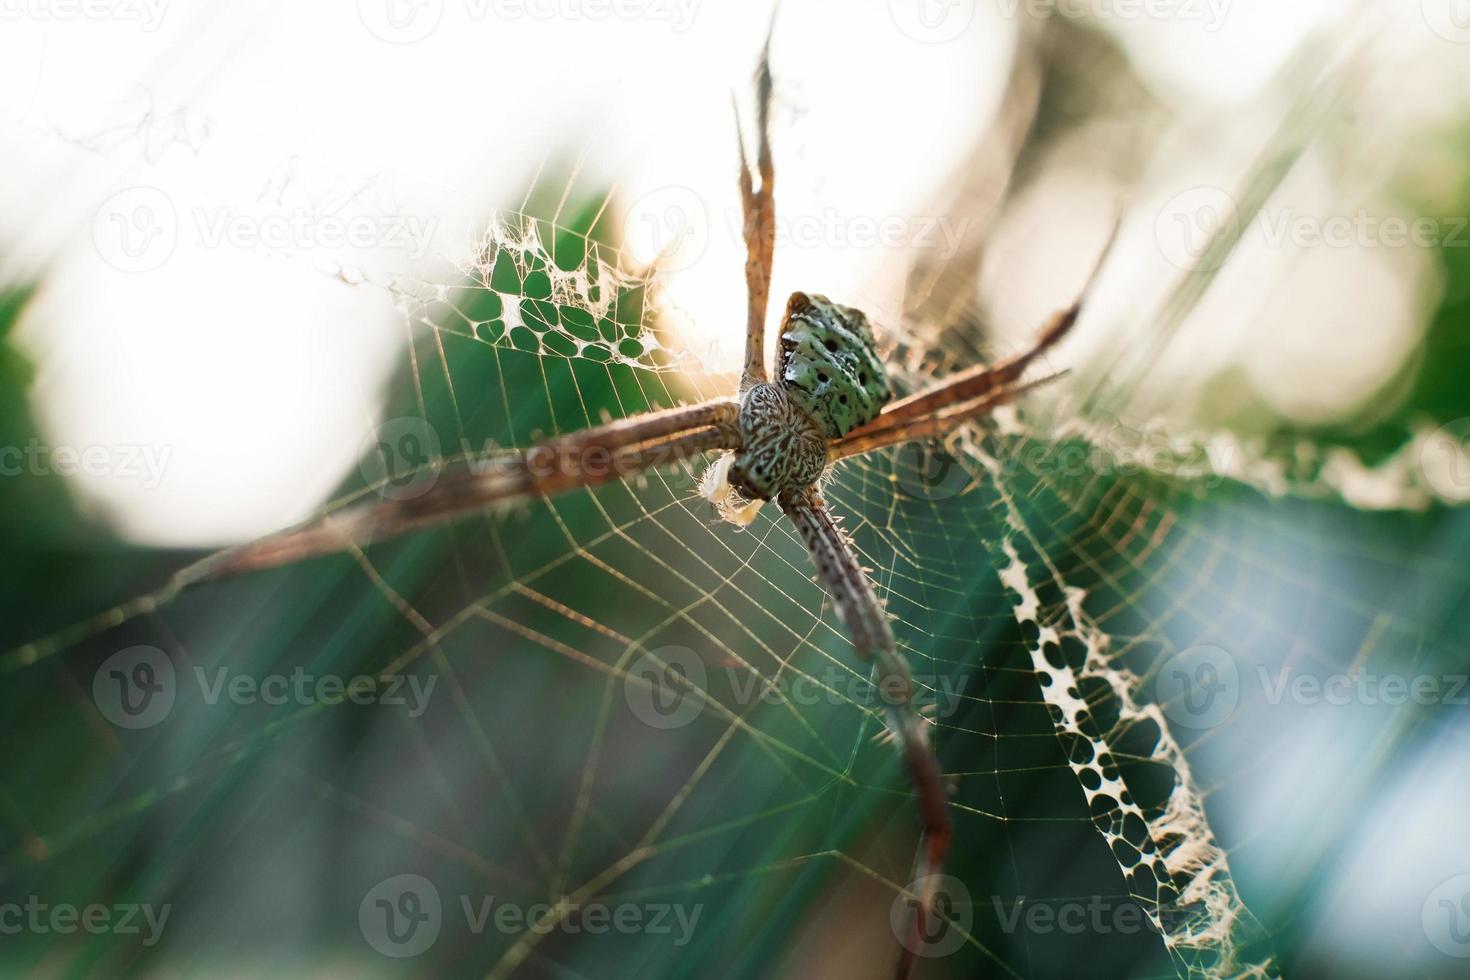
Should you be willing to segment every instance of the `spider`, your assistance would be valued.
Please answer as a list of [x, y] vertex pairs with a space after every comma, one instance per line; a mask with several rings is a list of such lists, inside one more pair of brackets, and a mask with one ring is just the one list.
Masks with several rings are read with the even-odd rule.
[[350, 548], [496, 506], [592, 486], [719, 452], [725, 453], [707, 470], [706, 491], [712, 498], [737, 498], [739, 505], [721, 509], [738, 522], [747, 521], [754, 507], [773, 500], [795, 526], [859, 658], [873, 665], [888, 729], [900, 753], [916, 801], [922, 837], [911, 875], [909, 936], [898, 955], [897, 978], [913, 975], [952, 835], [946, 782], [915, 701], [908, 663], [899, 653], [886, 611], [847, 539], [823, 500], [819, 485], [837, 461], [909, 441], [938, 439], [1058, 376], [1022, 381], [1034, 360], [1061, 340], [1076, 322], [1090, 285], [1069, 308], [1054, 314], [1028, 350], [1000, 362], [959, 371], [931, 389], [895, 400], [867, 318], [861, 311], [801, 291], [790, 296], [780, 326], [780, 343], [769, 375], [762, 360], [775, 239], [774, 167], [769, 136], [772, 89], [768, 38], [754, 79], [757, 141], [753, 174], [737, 112], [736, 130], [748, 300], [743, 368], [737, 397], [650, 412], [558, 437], [496, 459], [474, 471], [445, 475], [421, 496], [368, 503], [221, 553], [189, 570], [186, 584], [273, 567]]

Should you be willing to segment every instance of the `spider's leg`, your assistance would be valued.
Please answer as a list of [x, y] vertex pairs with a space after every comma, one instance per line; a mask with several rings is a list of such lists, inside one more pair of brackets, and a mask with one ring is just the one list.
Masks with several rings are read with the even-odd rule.
[[[1121, 219], [1117, 219], [1080, 295], [1069, 307], [1054, 314], [1029, 349], [995, 364], [976, 366], [951, 376], [937, 386], [893, 402], [873, 421], [849, 434], [848, 439], [875, 437], [935, 417], [959, 405], [986, 398], [1016, 383], [1031, 365], [1070, 333], [1099, 278], [1099, 273], [1117, 238]], [[911, 437], [885, 440], [884, 445]]]
[[733, 400], [725, 399], [647, 414], [574, 433], [493, 458], [467, 462], [464, 468], [443, 474], [420, 496], [402, 500], [388, 499], [361, 504], [208, 558], [181, 572], [182, 584], [226, 577], [337, 552], [479, 511], [485, 508], [606, 483], [716, 450], [737, 448], [738, 438], [734, 424], [739, 409]]
[[920, 886], [898, 971], [900, 978], [910, 975], [935, 898], [936, 876], [941, 875], [952, 832], [946, 792], [939, 763], [928, 738], [925, 723], [913, 704], [913, 683], [907, 663], [899, 652], [885, 611], [845, 536], [838, 528], [815, 487], [786, 492], [778, 497], [780, 506], [796, 526], [808, 548], [824, 584], [860, 658], [877, 664], [879, 691], [885, 703], [888, 726], [894, 736], [916, 795], [923, 835], [911, 882]]
[[751, 172], [737, 111], [736, 127], [740, 164], [739, 187], [742, 201], [743, 233], [747, 254], [745, 269], [748, 297], [748, 312], [744, 366], [741, 383], [741, 391], [767, 380], [764, 362], [764, 329], [771, 281], [775, 232], [774, 169], [769, 140], [769, 120], [772, 83], [769, 62], [769, 40], [768, 36], [755, 77], [758, 188]]
[[1081, 305], [1080, 300], [1067, 309], [1055, 314], [1029, 349], [993, 365], [979, 365], [953, 375], [934, 388], [899, 400], [891, 404], [866, 428], [874, 430], [900, 425], [933, 415], [945, 408], [984, 397], [1013, 383], [1021, 377], [1030, 365], [1066, 336], [1080, 315]]
[[945, 405], [942, 409], [885, 427], [867, 426], [829, 444], [829, 458], [831, 462], [909, 441], [943, 438], [964, 424], [1015, 400], [1022, 395], [1060, 379], [1068, 372], [1059, 372], [1026, 383], [997, 388], [989, 391], [981, 397]]

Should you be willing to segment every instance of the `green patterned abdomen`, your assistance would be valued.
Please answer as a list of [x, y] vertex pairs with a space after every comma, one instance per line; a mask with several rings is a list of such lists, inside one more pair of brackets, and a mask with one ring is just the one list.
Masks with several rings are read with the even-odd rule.
[[864, 314], [855, 308], [838, 305], [819, 295], [796, 292], [790, 298], [781, 331], [778, 382], [818, 425], [829, 439], [837, 439], [875, 418], [891, 397], [884, 367], [876, 352], [873, 334]]

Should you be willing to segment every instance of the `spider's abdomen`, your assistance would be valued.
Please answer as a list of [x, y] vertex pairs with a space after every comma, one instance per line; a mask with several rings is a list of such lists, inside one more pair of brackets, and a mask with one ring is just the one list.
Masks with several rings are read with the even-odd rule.
[[816, 423], [830, 440], [838, 438], [876, 418], [891, 396], [884, 367], [876, 352], [874, 336], [865, 315], [857, 309], [836, 304], [819, 295], [796, 292], [790, 298], [781, 331], [777, 381]]

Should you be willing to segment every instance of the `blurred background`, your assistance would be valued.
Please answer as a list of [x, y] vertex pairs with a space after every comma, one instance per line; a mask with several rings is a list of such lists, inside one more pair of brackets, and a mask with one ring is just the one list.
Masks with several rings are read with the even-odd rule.
[[[889, 923], [917, 841], [906, 784], [874, 718], [872, 694], [790, 528], [768, 512], [746, 531], [719, 523], [685, 467], [237, 580], [184, 587], [177, 573], [211, 553], [374, 495], [429, 493], [440, 469], [612, 417], [734, 392], [744, 306], [735, 130], [773, 10], [692, 0], [366, 0], [334, 5], [20, 0], [0, 7], [0, 503], [6, 552], [0, 644], [0, 973], [17, 976], [886, 976], [898, 941]], [[868, 310], [900, 390], [1019, 349], [1082, 289], [1116, 221], [1118, 229], [1073, 336], [1045, 361], [1066, 380], [946, 442], [844, 463], [828, 493], [885, 598], [931, 708], [956, 811], [954, 927], [926, 950], [920, 976], [1137, 977], [1184, 975], [1463, 976], [1470, 960], [1466, 502], [1470, 489], [1470, 8], [1460, 0], [1271, 3], [1266, 0], [874, 0], [835, 6], [786, 0], [771, 31], [778, 220], [773, 306], [799, 288]], [[1094, 791], [1072, 769], [1079, 734], [1106, 745], [1184, 889], [1210, 867], [1238, 902], [1183, 902], [1188, 941], [1149, 928], [1118, 842], [1097, 833]], [[1052, 627], [1090, 708], [1084, 731], [1060, 730], [1033, 667]], [[572, 915], [541, 931], [526, 924], [563, 897], [627, 913], [623, 928]], [[704, 695], [658, 686], [673, 666]]]

